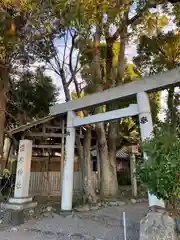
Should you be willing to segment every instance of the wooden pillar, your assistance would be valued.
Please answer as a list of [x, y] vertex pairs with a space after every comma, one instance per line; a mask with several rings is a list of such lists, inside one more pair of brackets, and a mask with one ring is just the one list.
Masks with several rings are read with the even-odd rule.
[[98, 142], [96, 145], [96, 150], [97, 162], [97, 166], [98, 180], [98, 192], [100, 192], [100, 185], [101, 175], [100, 162], [100, 158], [99, 153]]
[[131, 177], [131, 182], [132, 192], [132, 196], [135, 198], [137, 198], [137, 186], [136, 171], [136, 158], [135, 153], [132, 152], [130, 156], [130, 161]]

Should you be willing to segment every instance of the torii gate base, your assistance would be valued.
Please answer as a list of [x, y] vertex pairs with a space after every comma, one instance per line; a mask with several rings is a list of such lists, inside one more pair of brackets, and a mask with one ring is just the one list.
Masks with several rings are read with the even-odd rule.
[[[106, 113], [106, 115], [100, 114], [84, 118], [80, 118], [75, 116], [75, 114], [71, 111], [68, 112], [67, 123], [67, 130], [69, 134], [66, 138], [66, 158], [64, 170], [63, 187], [62, 191], [62, 195], [61, 210], [64, 211], [71, 211], [72, 209], [73, 182], [73, 174], [74, 156], [75, 134], [75, 127], [82, 125], [98, 122], [111, 119], [111, 120], [115, 119], [120, 118], [119, 116], [123, 117], [130, 116], [138, 114], [139, 118], [141, 133], [141, 137], [142, 141], [146, 139], [151, 137], [152, 129], [153, 131], [153, 126], [150, 107], [148, 96], [148, 93], [142, 92], [137, 94], [137, 105], [135, 104], [126, 109], [121, 109], [114, 111], [110, 113]], [[149, 193], [148, 195], [149, 199], [149, 206], [159, 206], [163, 208], [165, 207], [164, 202], [158, 199], [153, 195]], [[103, 117], [107, 115], [107, 118]]]

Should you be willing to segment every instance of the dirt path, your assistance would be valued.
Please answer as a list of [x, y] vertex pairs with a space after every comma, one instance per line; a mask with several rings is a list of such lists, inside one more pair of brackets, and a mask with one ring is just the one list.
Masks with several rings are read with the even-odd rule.
[[127, 222], [127, 240], [139, 240], [139, 223], [141, 218], [146, 214], [147, 210], [147, 204], [143, 203], [139, 204], [131, 204], [120, 207], [112, 207], [106, 208], [96, 211], [92, 211], [84, 213], [75, 213], [74, 216], [63, 217], [63, 216], [55, 214], [42, 219], [37, 221], [31, 221], [26, 224], [12, 230], [2, 231], [0, 233], [0, 239], [3, 240], [65, 240], [72, 239], [77, 240], [81, 239], [94, 240], [98, 239], [107, 240], [123, 240], [123, 232], [122, 215], [124, 210], [126, 212]]

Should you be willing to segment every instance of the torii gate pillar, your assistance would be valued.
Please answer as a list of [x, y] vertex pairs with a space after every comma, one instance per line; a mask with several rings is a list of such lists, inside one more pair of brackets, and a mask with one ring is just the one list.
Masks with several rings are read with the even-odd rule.
[[66, 130], [67, 132], [65, 150], [65, 158], [64, 173], [63, 180], [62, 193], [61, 210], [67, 212], [72, 210], [72, 206], [73, 186], [73, 182], [74, 162], [74, 158], [75, 138], [75, 128], [73, 125], [73, 120], [75, 116], [74, 112], [73, 111], [69, 111], [67, 114], [67, 123]]
[[[140, 125], [141, 137], [142, 141], [143, 141], [148, 138], [150, 138], [153, 130], [153, 124], [152, 120], [151, 111], [150, 107], [148, 94], [144, 92], [142, 92], [137, 94], [137, 101], [139, 113], [139, 119]], [[148, 192], [149, 203], [149, 207], [155, 206], [159, 206], [163, 208], [165, 207], [164, 201], [157, 199], [157, 197], [156, 196], [149, 193]], [[147, 160], [148, 162], [148, 159]]]

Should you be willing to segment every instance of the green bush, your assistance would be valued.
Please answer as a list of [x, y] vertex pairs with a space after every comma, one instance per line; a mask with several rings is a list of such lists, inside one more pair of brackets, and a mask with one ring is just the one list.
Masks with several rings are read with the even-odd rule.
[[176, 199], [180, 197], [180, 140], [177, 134], [173, 134], [167, 124], [162, 124], [155, 128], [153, 133], [152, 138], [147, 140], [143, 142], [141, 148], [144, 153], [144, 157], [140, 155], [137, 165], [137, 177], [140, 181], [149, 191], [157, 196], [157, 198], [162, 199], [171, 203], [174, 208]]

